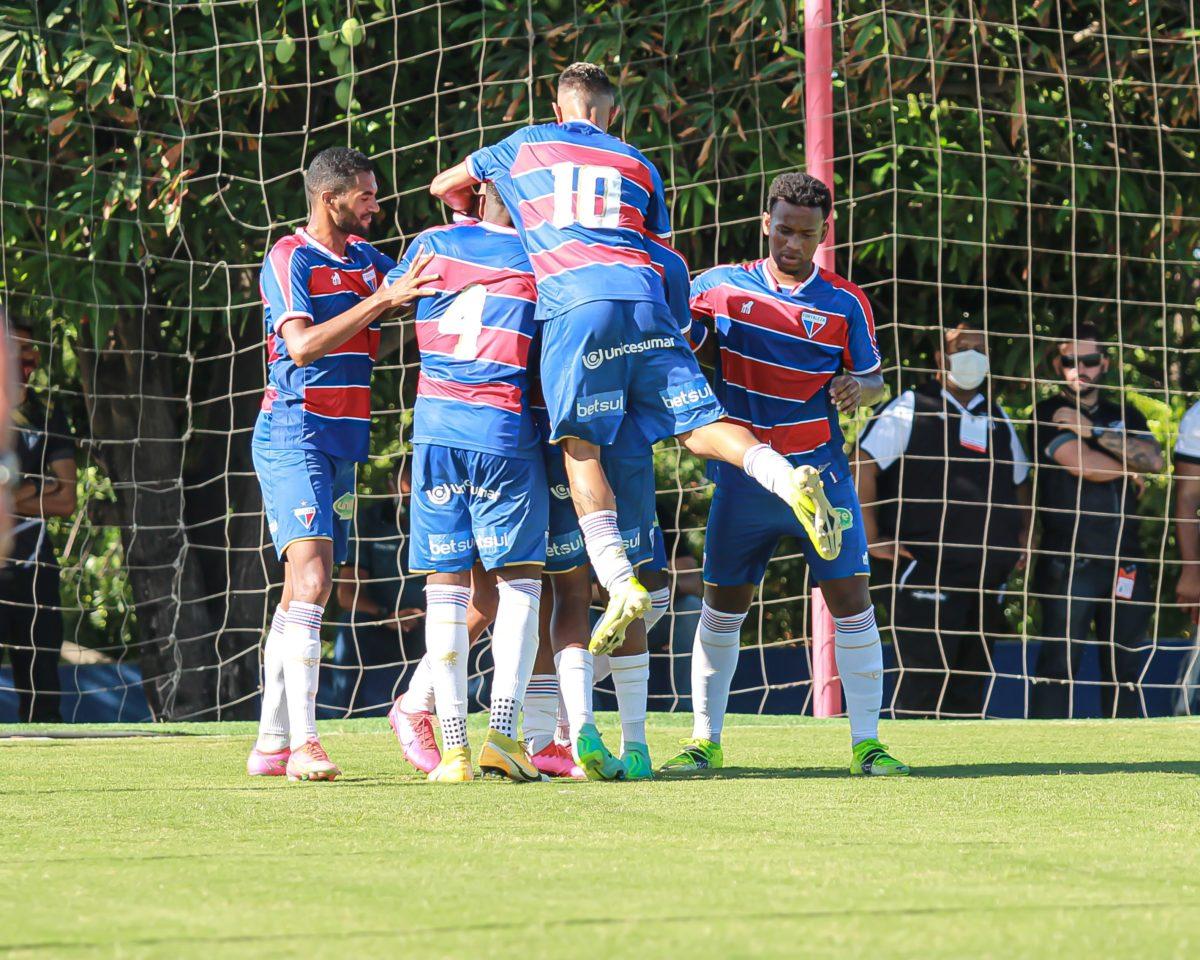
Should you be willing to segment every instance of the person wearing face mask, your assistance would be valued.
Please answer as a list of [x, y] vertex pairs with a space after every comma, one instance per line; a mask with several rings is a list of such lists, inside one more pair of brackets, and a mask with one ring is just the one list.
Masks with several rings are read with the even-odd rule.
[[1143, 475], [1163, 471], [1164, 457], [1142, 414], [1117, 393], [1102, 393], [1102, 382], [1110, 367], [1097, 326], [1084, 321], [1052, 348], [1052, 366], [1060, 390], [1036, 407], [1031, 438], [1038, 466], [1036, 515], [1041, 527], [1041, 540], [1030, 593], [1041, 596], [1042, 632], [1031, 702], [1033, 717], [1065, 717], [1079, 715], [1079, 686], [1074, 681], [1094, 626], [1101, 673], [1100, 702], [1103, 716], [1139, 716], [1142, 711], [1136, 688], [1147, 656], [1142, 644], [1154, 606], [1154, 570], [1141, 556], [1137, 500], [1144, 486]]
[[987, 625], [999, 615], [1000, 589], [1015, 567], [1024, 563], [1030, 521], [1029, 460], [1008, 414], [991, 397], [985, 333], [961, 324], [945, 333], [943, 349], [934, 354], [938, 371], [932, 379], [899, 395], [882, 409], [861, 438], [858, 457], [859, 487], [871, 555], [886, 565], [900, 672], [892, 708], [898, 716], [979, 717], [984, 713], [992, 672]]

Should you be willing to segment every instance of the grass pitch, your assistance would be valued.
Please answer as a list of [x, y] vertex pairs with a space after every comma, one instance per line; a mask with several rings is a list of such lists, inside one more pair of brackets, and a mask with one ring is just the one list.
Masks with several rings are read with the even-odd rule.
[[[144, 739], [0, 740], [0, 957], [639, 957], [843, 957], [1195, 957], [1200, 955], [1200, 721], [885, 722], [884, 740], [920, 773], [907, 780], [851, 779], [845, 722], [734, 717], [726, 729], [726, 757], [739, 766], [706, 778], [622, 784], [585, 783], [432, 785], [409, 773], [383, 720], [322, 724], [322, 741], [347, 775], [332, 785], [246, 779], [242, 767], [253, 736], [249, 723], [141, 728], [187, 735]], [[657, 764], [687, 732], [687, 717], [651, 716], [651, 749]]]

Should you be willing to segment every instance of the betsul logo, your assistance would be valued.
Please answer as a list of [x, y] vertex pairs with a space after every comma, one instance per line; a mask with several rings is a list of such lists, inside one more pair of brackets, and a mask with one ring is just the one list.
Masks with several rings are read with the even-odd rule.
[[684, 384], [676, 388], [660, 391], [660, 396], [667, 409], [674, 412], [687, 411], [703, 406], [714, 398], [712, 388], [703, 377]]
[[625, 397], [623, 391], [612, 391], [579, 398], [576, 405], [576, 416], [578, 420], [585, 421], [604, 416], [613, 416], [621, 414], [625, 407]]
[[432, 504], [440, 506], [448, 503], [452, 495], [449, 484], [443, 483], [435, 486], [426, 491], [426, 497]]

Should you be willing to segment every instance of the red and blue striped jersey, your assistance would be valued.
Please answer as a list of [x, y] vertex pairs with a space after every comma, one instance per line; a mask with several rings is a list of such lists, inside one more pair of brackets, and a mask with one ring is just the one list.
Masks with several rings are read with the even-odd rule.
[[540, 319], [550, 318], [576, 305], [595, 300], [663, 301], [662, 285], [642, 238], [646, 232], [663, 238], [670, 236], [670, 224], [660, 175], [654, 165], [636, 149], [584, 120], [524, 127], [496, 145], [475, 151], [467, 159], [468, 170], [477, 180], [494, 182], [517, 226], [537, 279]]
[[[842, 370], [864, 375], [878, 369], [881, 362], [869, 300], [857, 286], [832, 272], [815, 267], [807, 280], [790, 289], [781, 288], [768, 269], [765, 259], [750, 264], [717, 266], [699, 275], [691, 285], [691, 307], [694, 317], [711, 319], [720, 351], [716, 391], [730, 418], [749, 427], [756, 436], [781, 454], [844, 459], [843, 443], [836, 407], [829, 401], [828, 382]], [[698, 323], [691, 338], [697, 347], [704, 341]]]
[[316, 325], [338, 316], [371, 295], [395, 262], [359, 237], [349, 237], [344, 257], [339, 257], [299, 228], [294, 234], [278, 241], [268, 252], [260, 272], [260, 289], [264, 306], [268, 381], [261, 408], [271, 414], [271, 446], [277, 449], [314, 449], [340, 458], [364, 462], [368, 456], [371, 409], [370, 380], [379, 340], [379, 322], [373, 323], [332, 352], [302, 367], [292, 361], [279, 330], [290, 318], [306, 318]]
[[418, 302], [416, 328], [421, 365], [414, 414], [413, 442], [436, 444], [527, 459], [540, 456], [539, 440], [528, 403], [528, 366], [532, 340], [537, 328], [535, 314], [537, 295], [533, 273], [516, 230], [485, 222], [461, 220], [455, 224], [428, 229], [413, 240], [388, 282], [402, 275], [416, 256], [426, 252], [434, 255], [426, 271], [441, 277], [428, 288], [439, 292]]

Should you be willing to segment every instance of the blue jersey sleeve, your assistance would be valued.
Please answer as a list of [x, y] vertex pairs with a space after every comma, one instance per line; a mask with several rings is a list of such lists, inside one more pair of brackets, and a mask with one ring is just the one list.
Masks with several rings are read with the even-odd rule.
[[659, 238], [668, 239], [672, 231], [669, 210], [666, 203], [664, 187], [661, 177], [655, 165], [647, 161], [651, 174], [653, 189], [649, 202], [645, 219], [645, 229]]
[[876, 340], [874, 319], [869, 301], [864, 293], [852, 284], [849, 290], [854, 296], [855, 305], [847, 315], [847, 342], [843, 355], [843, 364], [849, 372], [861, 375], [873, 372], [881, 366], [881, 354]]
[[515, 161], [517, 152], [525, 137], [525, 129], [515, 132], [497, 144], [474, 151], [466, 159], [467, 170], [475, 179], [484, 182], [492, 182], [508, 175]]
[[379, 276], [384, 277], [396, 266], [396, 262], [391, 257], [375, 248], [374, 246], [369, 246], [369, 252], [370, 258], [375, 266]]
[[269, 251], [260, 274], [261, 289], [274, 329], [278, 331], [282, 323], [288, 319], [298, 317], [314, 319], [314, 310], [309, 287], [309, 266], [300, 246], [289, 239], [278, 243]]
[[683, 335], [689, 338], [692, 325], [692, 317], [689, 304], [690, 298], [690, 277], [687, 263], [684, 257], [668, 243], [646, 234], [644, 241], [652, 262], [662, 270], [667, 304]]

